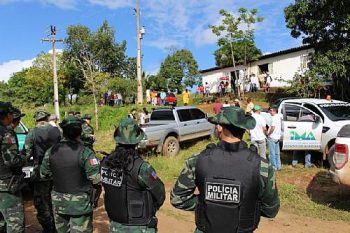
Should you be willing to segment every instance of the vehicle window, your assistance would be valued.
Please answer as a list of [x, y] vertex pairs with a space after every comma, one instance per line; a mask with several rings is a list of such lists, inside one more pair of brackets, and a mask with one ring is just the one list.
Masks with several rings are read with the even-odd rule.
[[190, 109], [179, 109], [181, 110], [177, 110], [177, 111], [179, 118], [180, 122], [188, 121], [192, 120], [191, 114], [189, 110]]
[[321, 117], [324, 122], [324, 116], [316, 106], [309, 104], [304, 104], [304, 106], [317, 114]]
[[300, 106], [290, 105], [286, 104], [285, 107], [286, 114], [285, 115], [285, 120], [288, 121], [311, 122], [315, 121], [315, 115], [310, 111]]
[[306, 109], [302, 108], [300, 108], [300, 113], [298, 119], [299, 122], [314, 122], [316, 118], [315, 119], [315, 114], [314, 114], [310, 111]]
[[350, 120], [350, 103], [343, 102], [341, 103], [334, 103], [320, 104], [318, 105], [325, 114], [333, 121], [346, 120]]
[[192, 115], [192, 119], [202, 119], [206, 118], [205, 112], [204, 114], [201, 110], [197, 109], [190, 109], [191, 115]]
[[167, 93], [166, 96], [170, 97], [174, 97], [176, 96], [172, 93]]
[[159, 111], [153, 111], [151, 115], [151, 120], [156, 121], [162, 121], [175, 120], [172, 110], [163, 110]]
[[20, 123], [14, 130], [16, 134], [25, 134], [26, 132], [22, 125]]
[[290, 121], [297, 121], [299, 116], [300, 108], [299, 106], [289, 105], [286, 104], [285, 107], [285, 112], [286, 110], [285, 117], [286, 117], [285, 120]]

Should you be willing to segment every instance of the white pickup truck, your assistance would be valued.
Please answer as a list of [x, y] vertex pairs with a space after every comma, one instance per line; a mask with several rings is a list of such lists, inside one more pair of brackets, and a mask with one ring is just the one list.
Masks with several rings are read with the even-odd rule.
[[[283, 142], [282, 150], [310, 150], [322, 152], [324, 161], [327, 157], [328, 151], [334, 144], [339, 130], [345, 125], [350, 123], [350, 103], [336, 100], [317, 99], [309, 98], [292, 98], [290, 99], [284, 99], [278, 102], [278, 112], [282, 118], [282, 129], [283, 137], [281, 138]], [[263, 116], [267, 117], [266, 112]]]

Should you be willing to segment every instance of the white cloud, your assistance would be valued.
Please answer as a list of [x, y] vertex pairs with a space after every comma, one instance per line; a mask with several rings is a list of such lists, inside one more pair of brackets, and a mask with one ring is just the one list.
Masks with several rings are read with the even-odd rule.
[[52, 5], [62, 9], [71, 9], [75, 8], [76, 4], [77, 4], [78, 0], [0, 0], [0, 5], [3, 4], [9, 4], [17, 2], [38, 2], [42, 4]]
[[32, 60], [11, 60], [2, 64], [0, 64], [0, 81], [4, 81], [7, 82], [10, 77], [13, 73], [18, 72], [25, 68], [27, 68], [31, 66], [34, 59], [30, 59]]
[[127, 7], [130, 7], [134, 5], [132, 0], [89, 0], [90, 3], [96, 5], [104, 6], [109, 8], [111, 9], [115, 9]]

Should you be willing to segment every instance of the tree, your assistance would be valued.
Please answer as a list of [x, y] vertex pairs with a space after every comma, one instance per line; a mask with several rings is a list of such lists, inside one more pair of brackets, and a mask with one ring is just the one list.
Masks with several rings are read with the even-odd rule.
[[178, 50], [171, 54], [167, 56], [161, 64], [160, 70], [158, 76], [159, 81], [166, 80], [167, 89], [174, 90], [176, 89], [181, 92], [183, 90], [183, 86], [188, 86], [192, 87], [194, 85], [199, 83], [199, 76], [198, 65], [192, 54], [189, 50], [183, 49], [182, 50]]
[[[255, 47], [254, 36], [254, 27], [252, 27], [255, 23], [264, 21], [262, 17], [257, 16], [257, 9], [252, 9], [248, 11], [246, 8], [239, 8], [239, 17], [236, 17], [229, 12], [223, 9], [219, 11], [220, 14], [223, 18], [221, 24], [217, 25], [209, 25], [209, 27], [215, 35], [219, 36], [219, 38], [217, 43], [220, 49], [215, 52], [216, 64], [218, 65], [227, 64], [231, 64], [235, 67], [237, 61], [246, 63], [247, 60], [252, 60], [257, 58], [262, 52]], [[231, 57], [231, 61], [224, 63], [224, 57]], [[235, 71], [235, 79], [239, 80]]]
[[311, 63], [311, 69], [317, 76], [313, 77], [314, 79], [321, 75], [328, 77], [332, 76], [336, 77], [335, 82], [336, 93], [341, 93], [341, 99], [350, 99], [350, 93], [347, 91], [350, 83], [347, 77], [350, 77], [350, 15], [349, 11], [350, 7], [350, 1], [346, 0], [336, 0], [338, 1], [328, 0], [317, 1], [309, 0], [297, 0], [292, 4], [285, 8], [285, 15], [287, 27], [291, 29], [291, 35], [295, 38], [303, 38], [303, 43], [312, 45], [315, 50]]
[[84, 88], [84, 76], [82, 71], [76, 66], [72, 66], [71, 61], [75, 59], [84, 60], [81, 56], [82, 51], [87, 52], [93, 56], [97, 72], [103, 72], [109, 74], [105, 77], [119, 77], [127, 79], [135, 79], [136, 75], [136, 62], [135, 58], [127, 57], [125, 53], [126, 49], [126, 42], [124, 41], [119, 44], [115, 42], [115, 31], [105, 20], [102, 25], [98, 28], [96, 32], [92, 32], [88, 27], [80, 25], [72, 25], [67, 28], [67, 37], [65, 41], [66, 47], [64, 51], [66, 74], [69, 76], [67, 81], [69, 84], [69, 88], [76, 93], [82, 88]]

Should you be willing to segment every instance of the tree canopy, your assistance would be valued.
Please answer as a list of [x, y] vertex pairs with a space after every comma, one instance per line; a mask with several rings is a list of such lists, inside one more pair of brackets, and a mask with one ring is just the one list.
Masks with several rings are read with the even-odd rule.
[[338, 78], [335, 83], [343, 94], [341, 98], [349, 99], [350, 95], [344, 91], [344, 86], [349, 86], [349, 81], [344, 77], [349, 77], [350, 73], [350, 36], [349, 32], [350, 28], [350, 1], [346, 0], [336, 0], [338, 1], [328, 0], [317, 1], [311, 0], [297, 0], [285, 8], [285, 15], [287, 27], [291, 29], [291, 35], [295, 38], [302, 38], [303, 43], [312, 45], [315, 49], [315, 53], [312, 59], [311, 67], [313, 73], [322, 75], [327, 77], [332, 76]]
[[221, 24], [217, 25], [209, 25], [209, 27], [215, 35], [219, 37], [217, 44], [220, 47], [214, 52], [216, 63], [216, 65], [220, 66], [235, 65], [234, 62], [244, 63], [244, 62], [257, 59], [261, 55], [261, 51], [256, 47], [254, 39], [254, 34], [255, 30], [254, 28], [254, 24], [263, 21], [263, 17], [257, 16], [258, 11], [255, 9], [248, 10], [245, 8], [241, 8], [238, 10], [239, 16], [237, 17], [226, 10], [222, 9], [219, 12], [223, 18]]
[[191, 87], [199, 83], [199, 77], [198, 65], [192, 54], [189, 50], [185, 49], [181, 49], [176, 51], [171, 54], [169, 54], [161, 64], [159, 73], [157, 78], [160, 83], [159, 85], [163, 85], [164, 81], [167, 89], [174, 90], [182, 91], [184, 87], [189, 86]]

